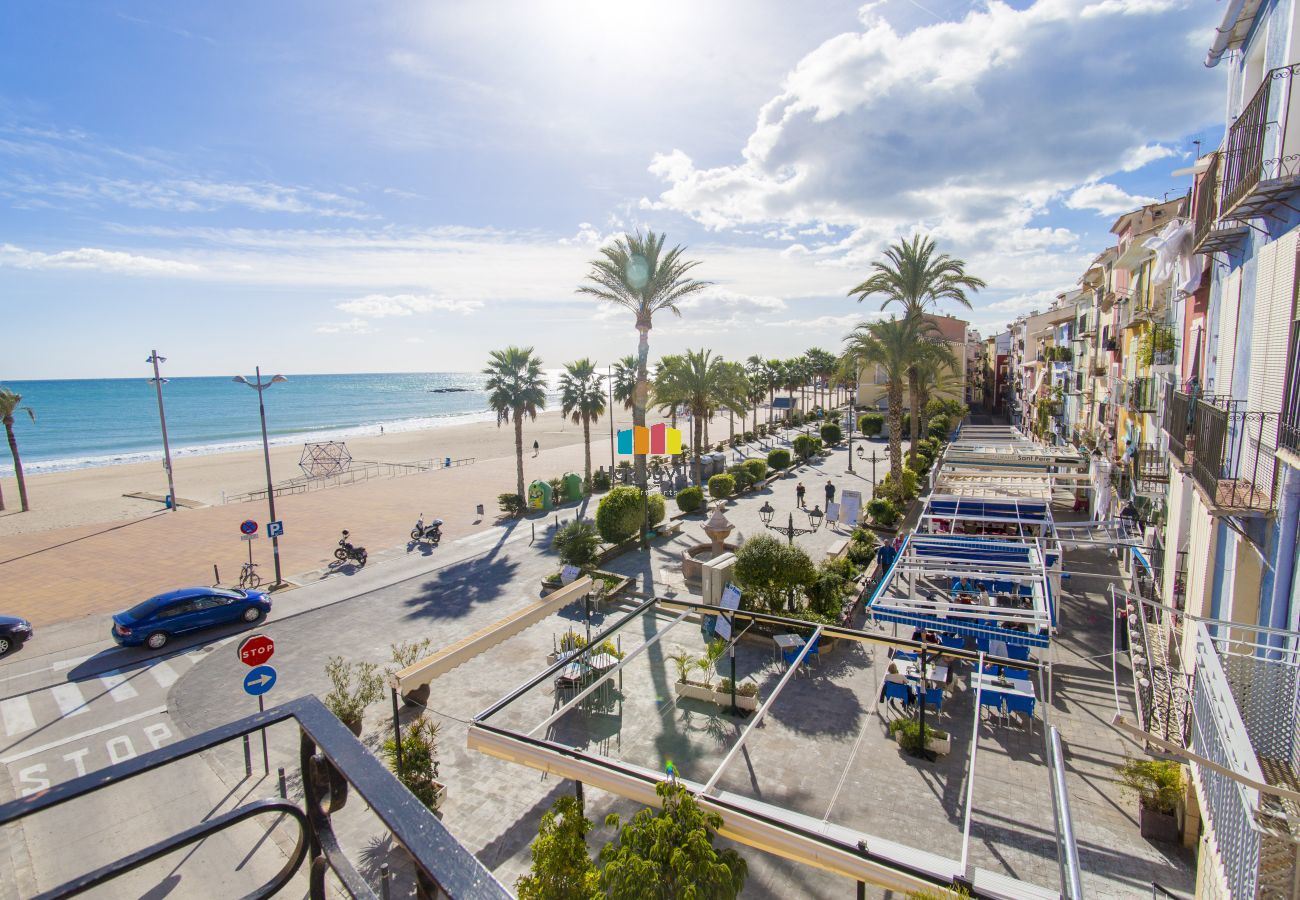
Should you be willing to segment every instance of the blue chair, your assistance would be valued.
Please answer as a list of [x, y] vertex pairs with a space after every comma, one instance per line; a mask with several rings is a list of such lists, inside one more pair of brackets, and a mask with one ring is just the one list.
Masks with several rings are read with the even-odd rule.
[[935, 711], [941, 713], [944, 699], [944, 690], [941, 686], [940, 687], [926, 688], [924, 692], [924, 702], [926, 706], [933, 707]]
[[798, 657], [802, 649], [801, 647], [794, 647], [782, 651], [783, 660], [787, 668], [793, 665], [793, 664]]
[[980, 652], [989, 653], [990, 639], [989, 637], [982, 635], [977, 635], [975, 640], [977, 648]]
[[919, 655], [915, 652], [905, 651], [900, 649], [894, 651], [893, 658], [912, 661], [915, 661], [919, 659]]
[[1030, 681], [1031, 678], [1029, 670], [1023, 669], [1013, 668], [1009, 666], [1002, 667], [1002, 674], [1005, 678], [1026, 681]]
[[1005, 699], [1005, 707], [1007, 712], [1025, 715], [1031, 734], [1033, 729], [1033, 723], [1036, 701], [1035, 697], [1016, 694], [1006, 694]]
[[1027, 645], [1008, 644], [1008, 654], [1010, 658], [1022, 661], [1028, 661], [1030, 657], [1030, 649]]
[[952, 649], [965, 649], [966, 640], [963, 635], [940, 634], [940, 639], [943, 646]]
[[1001, 718], [1004, 714], [1004, 703], [1005, 695], [999, 692], [985, 689], [980, 692], [980, 701], [981, 713], [985, 708], [994, 709]]
[[884, 681], [881, 696], [882, 702], [887, 701], [900, 701], [905, 705], [909, 705], [912, 701], [912, 694], [910, 686], [904, 683], [889, 681]]

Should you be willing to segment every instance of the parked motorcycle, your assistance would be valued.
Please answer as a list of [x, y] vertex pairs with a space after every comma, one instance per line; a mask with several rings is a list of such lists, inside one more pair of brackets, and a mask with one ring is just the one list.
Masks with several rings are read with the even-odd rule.
[[441, 539], [441, 528], [443, 520], [435, 517], [426, 527], [421, 513], [414, 528], [411, 532], [411, 539], [416, 542], [427, 541], [437, 546]]
[[348, 541], [349, 531], [343, 530], [338, 546], [334, 553], [335, 558], [340, 561], [353, 560], [360, 568], [365, 566], [367, 558], [367, 550], [363, 547], [355, 546]]

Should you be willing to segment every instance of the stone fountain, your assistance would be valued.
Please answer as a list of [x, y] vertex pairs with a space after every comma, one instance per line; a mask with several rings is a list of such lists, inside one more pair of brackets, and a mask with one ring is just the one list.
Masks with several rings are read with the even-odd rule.
[[733, 532], [734, 526], [726, 517], [723, 510], [726, 502], [719, 502], [714, 508], [712, 515], [704, 525], [704, 530], [710, 541], [685, 548], [682, 552], [682, 570], [684, 578], [689, 581], [701, 581], [704, 562], [730, 552], [735, 552], [737, 545], [726, 542], [726, 538]]

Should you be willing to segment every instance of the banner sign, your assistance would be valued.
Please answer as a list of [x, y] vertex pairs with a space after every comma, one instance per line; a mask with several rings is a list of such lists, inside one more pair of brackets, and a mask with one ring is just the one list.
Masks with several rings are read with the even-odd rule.
[[617, 440], [617, 449], [619, 454], [634, 455], [674, 455], [682, 453], [682, 438], [681, 431], [660, 423], [649, 427], [637, 426], [631, 429], [619, 430]]

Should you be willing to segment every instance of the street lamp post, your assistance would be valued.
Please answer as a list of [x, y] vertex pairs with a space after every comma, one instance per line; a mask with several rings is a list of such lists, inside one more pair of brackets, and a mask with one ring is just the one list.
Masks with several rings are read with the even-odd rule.
[[[794, 537], [814, 533], [818, 530], [824, 518], [824, 514], [816, 504], [813, 509], [807, 512], [810, 528], [796, 528], [793, 523], [793, 511], [789, 514], [787, 526], [778, 526], [770, 524], [775, 514], [775, 510], [766, 500], [759, 512], [760, 518], [765, 527], [787, 537], [789, 546], [793, 546]], [[791, 612], [794, 608], [793, 595], [793, 588], [791, 588], [788, 599], [788, 607]]]
[[855, 422], [856, 414], [851, 402], [848, 408], [848, 474], [854, 474], [853, 461], [853, 455], [854, 451], [853, 444], [853, 433]]
[[[243, 375], [235, 376], [232, 380], [257, 390], [264, 450], [264, 458], [266, 471], [268, 500], [270, 521], [275, 523], [276, 519], [274, 500], [274, 491], [269, 458], [269, 445], [263, 396], [263, 392], [273, 384], [288, 381], [285, 377], [278, 374], [263, 382], [260, 375], [260, 367], [256, 367], [255, 372], [256, 382], [250, 382]], [[278, 535], [271, 535], [274, 566], [274, 586], [278, 587], [282, 583], [281, 568], [278, 546]]]
[[176, 497], [164, 408], [162, 385], [168, 381], [160, 376], [159, 363], [167, 361], [153, 350], [145, 362], [153, 364], [154, 377], [150, 380], [156, 387], [157, 397], [164, 453], [164, 466], [167, 473], [170, 506], [173, 511], [177, 510]]
[[[878, 455], [874, 450], [869, 460], [872, 465], [872, 481], [873, 485], [877, 483], [876, 477], [877, 465], [880, 462], [885, 461], [887, 457]], [[860, 460], [867, 461], [865, 449], [862, 445], [857, 448], [857, 455]]]

